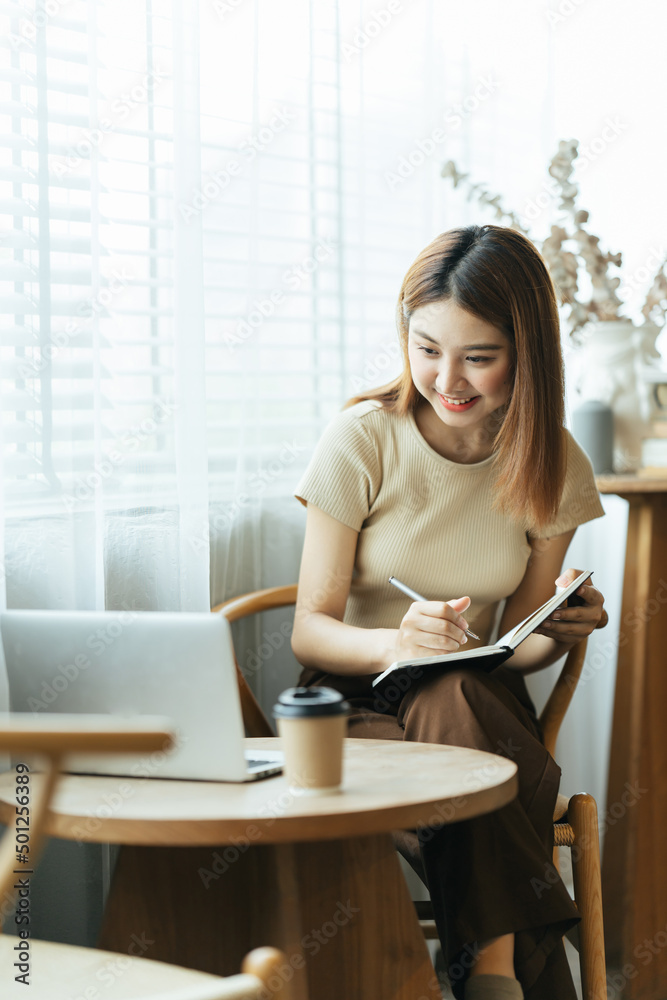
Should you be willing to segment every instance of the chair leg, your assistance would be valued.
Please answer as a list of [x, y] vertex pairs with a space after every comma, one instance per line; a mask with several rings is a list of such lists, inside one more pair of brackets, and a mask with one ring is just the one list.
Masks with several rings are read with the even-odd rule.
[[581, 793], [570, 798], [567, 817], [574, 832], [574, 842], [571, 848], [575, 900], [581, 916], [579, 928], [580, 942], [579, 951], [583, 1000], [607, 1000], [606, 970], [604, 944], [597, 807], [593, 796]]

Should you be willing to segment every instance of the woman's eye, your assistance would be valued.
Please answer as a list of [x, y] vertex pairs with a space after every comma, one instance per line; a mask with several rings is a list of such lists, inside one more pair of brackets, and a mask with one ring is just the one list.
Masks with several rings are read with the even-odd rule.
[[474, 356], [470, 356], [466, 359], [469, 361], [476, 364], [493, 360], [493, 359], [488, 357]]
[[430, 357], [436, 354], [437, 352], [436, 350], [423, 346], [419, 346], [419, 350], [423, 352], [428, 356]]

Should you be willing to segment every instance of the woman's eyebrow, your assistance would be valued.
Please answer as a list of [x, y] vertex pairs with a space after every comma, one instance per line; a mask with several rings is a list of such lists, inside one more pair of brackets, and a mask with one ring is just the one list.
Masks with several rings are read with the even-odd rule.
[[[504, 345], [498, 344], [468, 344], [470, 345], [465, 345], [460, 349], [465, 350], [501, 350]], [[440, 346], [439, 342], [421, 330], [413, 329], [413, 334], [429, 341], [437, 346]]]
[[413, 329], [412, 332], [414, 335], [419, 336], [438, 346], [439, 346], [438, 341], [424, 332], [420, 330]]

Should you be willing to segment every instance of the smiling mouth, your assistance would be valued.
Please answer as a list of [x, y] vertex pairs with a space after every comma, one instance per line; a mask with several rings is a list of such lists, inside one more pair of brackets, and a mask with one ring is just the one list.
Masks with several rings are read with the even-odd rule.
[[470, 402], [475, 399], [479, 398], [479, 396], [464, 397], [448, 397], [438, 393], [439, 398], [445, 403], [449, 405], [464, 405]]
[[443, 407], [451, 412], [458, 411], [466, 411], [476, 404], [477, 400], [481, 398], [479, 395], [468, 397], [446, 397], [438, 393], [438, 397]]

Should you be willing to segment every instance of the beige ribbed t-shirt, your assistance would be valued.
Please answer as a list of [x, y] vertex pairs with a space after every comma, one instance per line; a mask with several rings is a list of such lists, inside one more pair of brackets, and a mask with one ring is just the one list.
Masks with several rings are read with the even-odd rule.
[[[365, 628], [396, 628], [412, 602], [387, 582], [392, 574], [428, 599], [447, 600], [467, 595], [472, 599], [465, 618], [484, 642], [490, 641], [500, 601], [512, 594], [523, 579], [530, 552], [526, 529], [507, 516], [492, 510], [493, 457], [475, 464], [459, 464], [440, 456], [423, 438], [412, 414], [403, 417], [388, 411], [374, 401], [364, 401], [339, 413], [326, 429], [294, 495], [359, 532], [354, 574], [344, 617], [346, 623]], [[604, 514], [588, 457], [567, 432], [567, 476], [556, 521], [530, 536], [551, 537]]]

